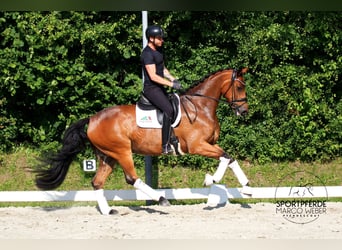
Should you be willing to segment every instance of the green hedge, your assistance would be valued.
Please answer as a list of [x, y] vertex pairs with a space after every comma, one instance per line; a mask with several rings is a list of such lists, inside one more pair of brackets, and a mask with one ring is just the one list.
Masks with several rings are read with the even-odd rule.
[[[341, 156], [342, 111], [341, 92], [341, 45], [342, 31], [340, 26], [341, 12], [149, 12], [149, 23], [159, 23], [167, 30], [167, 38], [164, 46], [167, 66], [186, 86], [218, 69], [247, 66], [251, 69], [246, 77], [250, 114], [244, 119], [236, 118], [227, 106], [220, 105], [218, 111], [221, 128], [220, 145], [230, 154], [236, 158], [260, 162], [298, 160], [308, 161], [332, 159]], [[72, 122], [92, 114], [109, 105], [133, 103], [137, 100], [141, 90], [141, 67], [139, 58], [142, 45], [141, 12], [69, 12], [0, 12], [0, 82], [0, 151], [8, 151], [23, 143], [38, 147], [54, 147], [68, 125]], [[175, 159], [159, 159], [170, 164], [178, 163], [191, 166], [205, 164], [201, 157], [187, 156]]]

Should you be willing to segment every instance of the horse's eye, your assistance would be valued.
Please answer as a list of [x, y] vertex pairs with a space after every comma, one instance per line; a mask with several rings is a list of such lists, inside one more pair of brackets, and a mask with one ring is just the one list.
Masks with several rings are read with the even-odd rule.
[[237, 87], [238, 91], [242, 91], [244, 88], [244, 87], [240, 85], [240, 86]]

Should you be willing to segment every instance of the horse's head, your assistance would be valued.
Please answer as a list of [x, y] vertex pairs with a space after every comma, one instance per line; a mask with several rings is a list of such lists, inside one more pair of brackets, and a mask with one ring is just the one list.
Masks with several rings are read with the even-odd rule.
[[230, 81], [226, 81], [228, 82], [228, 87], [227, 85], [222, 88], [222, 94], [227, 100], [232, 108], [238, 116], [241, 115], [246, 115], [248, 112], [248, 107], [246, 89], [246, 85], [244, 81], [243, 75], [247, 72], [248, 68], [244, 68], [240, 70], [232, 70], [231, 79]]

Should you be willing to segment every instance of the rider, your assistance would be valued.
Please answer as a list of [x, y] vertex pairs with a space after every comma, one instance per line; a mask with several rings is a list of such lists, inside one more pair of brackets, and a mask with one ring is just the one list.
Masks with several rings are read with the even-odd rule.
[[150, 25], [146, 30], [145, 34], [148, 41], [147, 46], [142, 50], [141, 59], [144, 77], [144, 81], [143, 94], [150, 102], [158, 108], [163, 111], [162, 138], [162, 154], [171, 154], [173, 151], [170, 145], [171, 120], [173, 116], [173, 109], [168, 97], [165, 85], [177, 89], [181, 89], [181, 84], [176, 78], [172, 76], [164, 64], [164, 58], [161, 49], [164, 41], [163, 39], [165, 35], [163, 30], [160, 26], [154, 25]]

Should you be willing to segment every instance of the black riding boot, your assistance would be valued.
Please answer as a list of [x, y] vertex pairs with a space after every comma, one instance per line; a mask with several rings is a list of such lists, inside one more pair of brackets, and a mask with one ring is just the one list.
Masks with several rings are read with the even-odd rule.
[[169, 118], [167, 114], [164, 113], [163, 117], [162, 132], [162, 154], [172, 154], [173, 152], [173, 151], [170, 145], [170, 141], [171, 123], [171, 118]]

